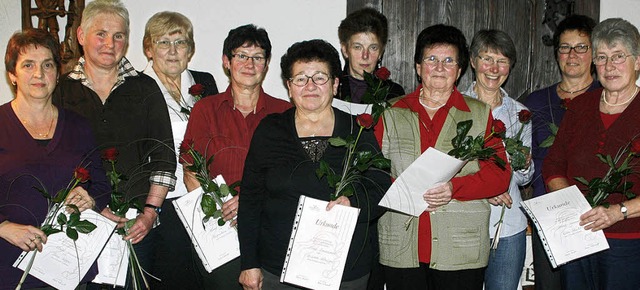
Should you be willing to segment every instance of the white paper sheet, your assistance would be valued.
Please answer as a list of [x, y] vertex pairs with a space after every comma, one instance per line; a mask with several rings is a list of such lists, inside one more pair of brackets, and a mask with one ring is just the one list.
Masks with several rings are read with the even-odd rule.
[[[100, 284], [109, 284], [124, 287], [127, 278], [129, 250], [122, 236], [116, 233], [114, 233], [108, 241], [104, 249], [97, 260], [99, 272], [92, 282]], [[125, 216], [128, 219], [135, 219], [137, 215], [137, 209], [129, 209]]]
[[428, 204], [423, 198], [423, 194], [429, 189], [440, 183], [447, 182], [458, 173], [465, 164], [465, 162], [441, 152], [434, 148], [430, 147], [407, 168], [402, 173], [393, 183], [378, 205], [417, 217], [428, 208]]
[[[205, 226], [202, 222], [204, 215], [200, 205], [202, 190], [200, 187], [172, 202], [178, 215], [190, 237], [196, 251], [205, 269], [209, 272], [240, 256], [239, 244], [237, 230], [231, 226], [229, 221], [224, 226], [219, 226], [216, 219], [210, 218]], [[225, 183], [222, 176], [218, 175], [214, 181], [219, 185]], [[232, 198], [228, 195], [227, 199]]]
[[297, 285], [312, 289], [339, 289], [341, 280], [360, 209], [338, 205], [334, 206], [330, 211], [326, 211], [327, 201], [323, 201], [304, 196], [300, 196], [298, 209], [293, 227], [287, 254], [280, 281]]
[[[85, 210], [81, 215], [81, 220], [87, 220], [95, 224], [98, 227], [88, 234], [79, 234], [78, 238], [75, 242], [67, 237], [65, 233], [57, 233], [49, 236], [46, 244], [43, 245], [43, 251], [36, 254], [34, 262], [29, 274], [33, 276], [55, 288], [62, 290], [72, 290], [76, 288], [104, 247], [107, 241], [113, 232], [116, 224], [93, 210]], [[13, 266], [24, 271], [35, 252], [23, 252], [14, 263]]]
[[177, 163], [175, 175], [179, 178], [176, 183], [175, 190], [167, 193], [166, 199], [170, 199], [182, 196], [186, 194], [187, 190], [182, 178], [184, 174], [183, 167], [179, 158], [180, 153], [179, 149], [182, 142], [185, 134], [188, 121], [175, 121], [171, 123], [173, 135], [174, 148], [176, 156]]
[[369, 113], [370, 114], [372, 109], [372, 105], [370, 104], [361, 104], [348, 102], [338, 99], [334, 98], [332, 102], [332, 106], [344, 112], [348, 113], [352, 115], [357, 115], [365, 113]]
[[522, 206], [534, 222], [551, 263], [554, 268], [576, 259], [610, 248], [602, 230], [595, 232], [590, 231], [579, 225], [579, 216], [592, 208], [578, 188], [575, 185], [521, 202]]

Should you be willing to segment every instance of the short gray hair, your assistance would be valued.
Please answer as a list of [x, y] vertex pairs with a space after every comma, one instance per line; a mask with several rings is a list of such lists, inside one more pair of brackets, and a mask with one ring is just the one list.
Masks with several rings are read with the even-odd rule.
[[129, 15], [128, 11], [124, 5], [120, 0], [95, 0], [86, 5], [85, 9], [83, 10], [82, 17], [81, 26], [84, 32], [88, 31], [90, 25], [92, 24], [95, 17], [100, 14], [110, 14], [120, 16], [124, 20], [126, 32], [128, 37], [130, 30], [129, 28], [130, 24]]
[[474, 58], [478, 56], [482, 52], [496, 52], [502, 54], [508, 58], [512, 69], [515, 64], [517, 59], [516, 49], [512, 40], [506, 32], [499, 30], [492, 29], [490, 30], [479, 30], [474, 36], [470, 48], [471, 57]]
[[621, 45], [628, 49], [630, 53], [636, 56], [640, 56], [640, 34], [637, 28], [629, 22], [621, 18], [609, 18], [597, 24], [592, 33], [591, 40], [593, 47], [592, 53], [594, 58], [600, 45], [605, 45], [609, 46], [616, 45]]

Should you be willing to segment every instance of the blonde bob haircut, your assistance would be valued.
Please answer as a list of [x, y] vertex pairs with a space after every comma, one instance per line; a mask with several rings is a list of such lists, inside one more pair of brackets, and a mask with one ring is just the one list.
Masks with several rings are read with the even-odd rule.
[[151, 17], [146, 24], [143, 39], [143, 51], [150, 50], [153, 42], [165, 34], [172, 35], [178, 33], [182, 34], [186, 39], [189, 45], [189, 56], [193, 55], [195, 51], [195, 45], [193, 39], [193, 27], [191, 21], [181, 13], [168, 11], [158, 12]]

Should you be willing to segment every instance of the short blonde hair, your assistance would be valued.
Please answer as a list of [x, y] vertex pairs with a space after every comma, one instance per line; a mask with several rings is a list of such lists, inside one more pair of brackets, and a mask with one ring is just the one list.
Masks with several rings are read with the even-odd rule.
[[143, 51], [150, 49], [154, 40], [166, 34], [173, 35], [171, 34], [179, 33], [185, 36], [189, 44], [190, 54], [191, 56], [195, 51], [195, 44], [193, 40], [193, 26], [190, 20], [181, 13], [168, 11], [158, 12], [151, 17], [146, 24], [143, 39]]
[[120, 0], [95, 0], [86, 5], [85, 9], [83, 10], [81, 23], [80, 25], [83, 31], [88, 31], [96, 16], [102, 14], [110, 14], [115, 15], [120, 17], [124, 20], [127, 37], [128, 38], [130, 30], [129, 26], [130, 26], [129, 14], [128, 11], [124, 5]]

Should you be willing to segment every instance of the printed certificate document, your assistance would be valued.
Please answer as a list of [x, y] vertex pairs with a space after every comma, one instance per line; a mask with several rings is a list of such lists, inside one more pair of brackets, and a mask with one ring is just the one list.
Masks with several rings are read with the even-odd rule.
[[578, 188], [575, 185], [521, 202], [521, 204], [534, 223], [551, 264], [555, 268], [568, 262], [610, 248], [602, 230], [595, 232], [585, 229], [579, 225], [579, 216], [592, 208]]
[[[121, 235], [114, 233], [108, 241], [104, 249], [97, 259], [99, 273], [92, 282], [100, 284], [108, 284], [123, 287], [125, 286], [129, 263], [129, 248]], [[137, 209], [129, 209], [125, 215], [126, 219], [135, 219], [137, 215]]]
[[428, 204], [423, 198], [423, 194], [429, 189], [440, 183], [447, 182], [459, 172], [466, 162], [455, 158], [432, 147], [430, 147], [407, 168], [402, 173], [392, 184], [378, 205], [417, 217], [428, 208]]
[[328, 202], [304, 196], [300, 196], [299, 202], [280, 282], [284, 282], [312, 289], [339, 289], [348, 253], [360, 210], [358, 208], [339, 205], [334, 206], [330, 211], [325, 210]]
[[[206, 270], [209, 272], [240, 256], [239, 244], [237, 230], [231, 226], [229, 221], [222, 226], [218, 226], [218, 219], [210, 218], [205, 225], [203, 221], [204, 214], [201, 208], [200, 203], [203, 192], [200, 187], [193, 191], [173, 201], [174, 206], [178, 215], [190, 237], [194, 247]], [[225, 183], [222, 176], [218, 175], [214, 181], [219, 185]]]
[[35, 254], [35, 259], [31, 268], [29, 274], [33, 276], [55, 288], [62, 290], [73, 290], [79, 285], [81, 280], [86, 274], [91, 266], [97, 258], [115, 229], [116, 224], [93, 210], [86, 210], [81, 213], [81, 220], [87, 220], [93, 223], [98, 227], [90, 233], [86, 234], [79, 234], [78, 238], [75, 242], [67, 237], [65, 233], [58, 233], [51, 235], [47, 238], [47, 243], [43, 245], [43, 251], [36, 254], [37, 251], [23, 252], [14, 263], [13, 266], [24, 271], [32, 257]]

